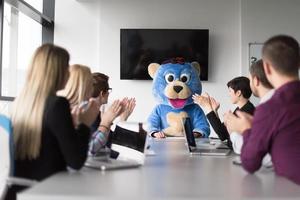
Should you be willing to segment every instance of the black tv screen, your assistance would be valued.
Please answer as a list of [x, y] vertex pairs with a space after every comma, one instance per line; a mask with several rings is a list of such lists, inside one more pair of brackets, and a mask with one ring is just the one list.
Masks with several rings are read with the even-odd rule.
[[159, 64], [171, 58], [178, 57], [183, 57], [186, 62], [190, 62], [197, 61], [201, 67], [200, 80], [208, 80], [208, 57], [209, 35], [208, 29], [121, 29], [121, 53], [120, 78], [128, 80], [150, 80], [151, 78], [148, 74], [147, 68], [149, 64], [154, 62]]

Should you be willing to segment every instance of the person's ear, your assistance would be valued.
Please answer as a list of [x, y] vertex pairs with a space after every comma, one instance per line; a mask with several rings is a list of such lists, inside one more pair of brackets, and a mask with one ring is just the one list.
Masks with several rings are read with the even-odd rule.
[[253, 82], [254, 84], [253, 85], [257, 87], [258, 85], [259, 87], [260, 82], [258, 77], [256, 76], [253, 77]]
[[103, 89], [101, 92], [100, 90], [100, 95], [99, 95], [101, 99], [104, 98], [104, 97], [106, 93], [105, 91], [104, 93]]
[[263, 60], [263, 65], [264, 71], [266, 75], [270, 75], [272, 73], [271, 64], [268, 60]]
[[241, 90], [238, 90], [234, 93], [239, 97], [240, 97], [242, 93], [241, 94]]

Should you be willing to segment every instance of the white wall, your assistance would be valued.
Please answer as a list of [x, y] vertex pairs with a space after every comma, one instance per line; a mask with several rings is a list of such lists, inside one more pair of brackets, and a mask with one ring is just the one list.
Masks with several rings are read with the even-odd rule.
[[[230, 108], [230, 103], [228, 99], [226, 83], [227, 81], [240, 74], [241, 69], [240, 65], [241, 61], [240, 46], [241, 48], [240, 0], [187, 0], [183, 1], [179, 0], [117, 0], [109, 1], [105, 0], [93, 1], [83, 1], [65, 0], [63, 1], [56, 1], [56, 17], [55, 42], [68, 48], [72, 55], [72, 62], [74, 61], [98, 66], [98, 70], [107, 74], [110, 76], [110, 84], [113, 89], [110, 99], [126, 96], [136, 97], [137, 101], [137, 107], [130, 119], [136, 121], [145, 121], [152, 109], [155, 105], [155, 101], [151, 93], [152, 81], [136, 81], [120, 80], [120, 28], [164, 28], [209, 29], [210, 33], [209, 66], [209, 81], [203, 83], [203, 90], [209, 93], [223, 103], [220, 110], [222, 112]], [[79, 41], [79, 38], [85, 41]], [[68, 14], [65, 13], [67, 8]]]
[[66, 48], [70, 53], [71, 57], [70, 63], [73, 64], [77, 63], [86, 65], [93, 69], [97, 69], [99, 65], [99, 7], [97, 1], [86, 1], [82, 2], [73, 0], [57, 0], [55, 3], [55, 22], [54, 43], [62, 46]]
[[242, 71], [243, 74], [248, 74], [248, 69], [249, 65], [248, 58], [248, 43], [253, 42], [263, 42], [273, 35], [282, 34], [286, 34], [290, 35], [294, 37], [300, 42], [300, 31], [299, 27], [300, 25], [299, 21], [300, 11], [300, 0], [242, 0], [241, 7], [241, 21], [242, 27], [241, 31], [242, 39], [242, 62], [243, 66]]
[[[300, 12], [300, 0], [242, 0], [241, 5], [241, 17], [242, 59], [242, 75], [248, 75], [249, 61], [249, 49], [248, 44], [250, 43], [257, 42], [262, 43], [266, 40], [272, 36], [279, 34], [286, 34], [290, 35], [294, 37], [300, 42], [299, 20]], [[256, 98], [252, 97], [250, 101], [257, 103], [260, 101]]]
[[228, 0], [224, 1], [216, 0], [187, 0], [183, 1], [179, 0], [125, 0], [113, 0], [115, 1], [100, 0], [100, 31], [99, 35], [100, 39], [100, 53], [99, 51], [100, 66], [99, 70], [110, 75], [111, 79], [111, 84], [114, 89], [114, 97], [132, 96], [137, 98], [138, 105], [131, 119], [144, 121], [154, 106], [155, 102], [151, 93], [152, 81], [133, 81], [119, 80], [120, 74], [120, 28], [179, 28], [204, 29], [208, 28], [210, 31], [210, 38], [209, 81], [203, 83], [203, 90], [208, 92], [224, 103], [223, 110], [230, 108], [227, 96], [227, 89], [225, 85], [228, 80], [240, 73], [240, 19], [239, 15], [240, 7], [239, 0]]

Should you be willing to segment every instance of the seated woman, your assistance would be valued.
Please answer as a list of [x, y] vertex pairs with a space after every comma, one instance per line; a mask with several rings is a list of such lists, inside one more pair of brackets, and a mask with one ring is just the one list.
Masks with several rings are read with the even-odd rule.
[[[232, 104], [236, 104], [237, 106], [233, 113], [234, 113], [238, 110], [248, 113], [253, 115], [255, 107], [249, 100], [251, 96], [252, 92], [250, 86], [250, 80], [246, 77], [236, 77], [227, 83], [227, 85], [229, 92], [230, 99]], [[230, 140], [230, 136], [226, 127], [220, 120], [218, 116], [218, 109], [220, 105], [215, 99], [211, 97], [208, 94], [199, 96], [201, 95], [197, 95], [197, 94], [193, 96], [194, 102], [203, 107], [206, 111], [206, 115], [211, 125], [216, 133], [222, 141], [227, 140], [227, 145], [232, 149], [232, 144]]]
[[[50, 44], [45, 44], [37, 49], [30, 64], [26, 81], [24, 87], [19, 96], [15, 99], [11, 116], [15, 146], [15, 176], [38, 180], [42, 180], [51, 175], [57, 172], [65, 170], [68, 165], [74, 169], [80, 169], [83, 165], [87, 157], [88, 144], [90, 136], [90, 126], [95, 119], [98, 113], [95, 101], [90, 101], [85, 110], [76, 109], [72, 117], [78, 121], [78, 125], [75, 130], [73, 125], [69, 102], [65, 98], [56, 96], [56, 92], [64, 87], [68, 78], [69, 70], [69, 53], [63, 48]], [[16, 187], [11, 190], [16, 191]]]
[[92, 82], [92, 74], [89, 67], [83, 65], [75, 64], [76, 65], [71, 65], [69, 69], [69, 78], [64, 89], [57, 92], [57, 96], [62, 96], [68, 99], [71, 108], [72, 110], [75, 106], [79, 106], [82, 103], [88, 101], [91, 97], [93, 87]]
[[[92, 100], [91, 95], [92, 95], [93, 85], [92, 74], [89, 67], [83, 65], [77, 64], [69, 66], [69, 78], [64, 89], [58, 91], [56, 95], [64, 97], [69, 101], [71, 112], [73, 112], [77, 109], [82, 109], [87, 104], [89, 100]], [[99, 102], [95, 99], [93, 99], [96, 104], [96, 108], [100, 107], [98, 106]], [[78, 123], [73, 119], [74, 126], [76, 127]]]
[[[92, 129], [94, 133], [91, 140], [90, 145], [90, 153], [95, 154], [101, 150], [106, 144], [108, 140], [111, 131], [110, 129], [113, 122], [119, 116], [121, 121], [126, 121], [133, 111], [135, 107], [136, 103], [134, 98], [129, 98], [125, 97], [122, 101], [118, 100], [114, 101], [112, 105], [104, 112], [99, 114], [96, 120], [92, 125]], [[97, 99], [98, 105], [98, 111], [102, 105], [107, 104], [108, 97], [112, 89], [109, 86], [108, 82], [109, 78], [107, 75], [100, 73], [93, 73], [93, 88], [92, 97]]]

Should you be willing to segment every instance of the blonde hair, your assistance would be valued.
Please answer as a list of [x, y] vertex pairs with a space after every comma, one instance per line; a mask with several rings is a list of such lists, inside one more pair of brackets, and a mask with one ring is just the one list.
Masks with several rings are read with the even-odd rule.
[[93, 88], [92, 75], [90, 70], [89, 67], [82, 65], [77, 64], [70, 66], [69, 70], [70, 74], [68, 81], [64, 89], [56, 93], [60, 96], [63, 96], [67, 98], [70, 104], [71, 108], [79, 104], [84, 101], [88, 100], [91, 96], [92, 90]]
[[65, 80], [68, 72], [69, 60], [69, 53], [63, 48], [50, 44], [44, 44], [37, 49], [34, 54], [28, 70], [27, 77], [25, 84], [19, 96], [14, 100], [11, 117], [12, 121], [15, 146], [15, 153], [16, 159], [34, 159], [38, 157], [40, 152], [43, 118], [46, 101], [50, 95], [55, 95], [57, 90], [61, 89], [65, 83]]

